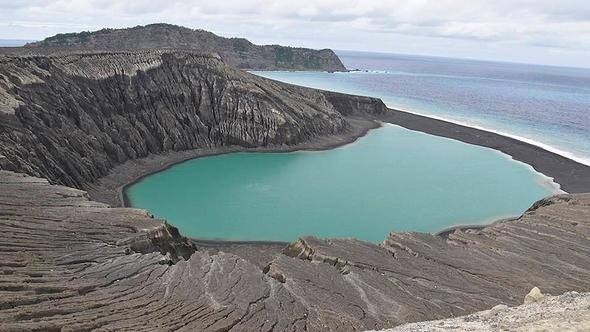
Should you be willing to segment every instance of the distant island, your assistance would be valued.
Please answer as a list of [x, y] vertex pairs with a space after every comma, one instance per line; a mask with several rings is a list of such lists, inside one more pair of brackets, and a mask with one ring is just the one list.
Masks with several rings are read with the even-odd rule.
[[345, 67], [335, 53], [329, 49], [317, 50], [276, 45], [256, 45], [244, 38], [225, 38], [208, 31], [161, 23], [122, 29], [104, 29], [97, 31], [59, 34], [37, 42], [28, 43], [25, 47], [30, 48], [55, 48], [107, 50], [168, 48], [173, 49], [188, 49], [206, 53], [217, 53], [226, 64], [242, 69], [261, 70], [299, 70], [322, 71], [346, 71]]

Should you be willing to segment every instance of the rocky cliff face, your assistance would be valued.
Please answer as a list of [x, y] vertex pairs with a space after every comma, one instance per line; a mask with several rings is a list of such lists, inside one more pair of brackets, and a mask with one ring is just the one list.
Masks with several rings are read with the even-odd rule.
[[[163, 152], [234, 145], [248, 147], [293, 145], [327, 135], [346, 133], [351, 128], [344, 115], [367, 111], [380, 112], [386, 110], [381, 102], [368, 98], [331, 94], [281, 83], [230, 68], [214, 56], [182, 51], [136, 51], [132, 52], [81, 53], [54, 55], [0, 55], [0, 169], [12, 170], [47, 178], [53, 182], [78, 187], [104, 176], [115, 165], [125, 161]], [[345, 103], [364, 106], [357, 109], [349, 105], [340, 112], [338, 108]]]
[[347, 71], [336, 54], [330, 49], [317, 50], [270, 45], [258, 46], [242, 38], [224, 38], [203, 30], [197, 30], [166, 24], [154, 24], [125, 29], [104, 29], [99, 31], [64, 34], [60, 34], [41, 41], [27, 44], [27, 48], [67, 48], [101, 50], [146, 49], [167, 48], [195, 50], [204, 53], [217, 53], [228, 64], [238, 68], [260, 70], [308, 70], [331, 71]]
[[306, 237], [281, 250], [276, 245], [252, 246], [226, 244], [213, 249], [189, 242], [160, 220], [153, 219], [143, 210], [110, 207], [88, 200], [84, 191], [50, 184], [45, 180], [0, 170], [0, 287], [0, 330], [12, 331], [104, 330], [309, 331], [343, 331], [386, 328], [405, 323], [460, 316], [501, 304], [518, 305], [534, 285], [547, 293], [558, 294], [571, 290], [590, 290], [590, 194], [563, 195], [544, 200], [517, 219], [474, 230], [455, 231], [445, 238], [421, 233], [391, 233], [381, 246], [349, 239], [321, 240]]

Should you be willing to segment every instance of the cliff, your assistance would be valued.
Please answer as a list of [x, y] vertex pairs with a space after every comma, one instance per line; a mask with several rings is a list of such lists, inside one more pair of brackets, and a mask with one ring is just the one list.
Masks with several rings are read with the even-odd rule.
[[256, 45], [243, 38], [225, 38], [203, 30], [196, 30], [168, 24], [152, 24], [124, 29], [106, 29], [90, 32], [59, 34], [41, 41], [27, 44], [26, 48], [41, 48], [107, 50], [170, 48], [175, 49], [189, 49], [198, 51], [202, 53], [215, 53], [220, 55], [224, 62], [232, 66], [243, 69], [264, 70], [304, 70], [327, 71], [347, 71], [334, 51], [328, 49], [318, 50], [288, 47], [277, 45]]
[[[116, 165], [129, 160], [170, 151], [237, 146], [246, 148], [291, 146], [330, 135], [347, 135], [352, 129], [346, 116], [368, 112], [385, 112], [385, 107], [379, 100], [363, 97], [342, 95], [294, 86], [262, 78], [227, 66], [218, 57], [187, 51], [151, 50], [150, 51], [88, 52], [45, 55], [0, 55], [0, 165], [0, 169], [17, 171], [48, 179], [52, 182], [80, 188], [106, 175]], [[351, 104], [341, 113], [337, 107], [346, 103]]]
[[0, 330], [172, 330], [243, 331], [276, 330], [310, 331], [380, 329], [406, 323], [465, 315], [500, 304], [517, 305], [534, 285], [551, 294], [590, 289], [590, 194], [562, 195], [541, 201], [516, 220], [497, 223], [479, 230], [458, 230], [444, 237], [417, 233], [392, 233], [379, 245], [348, 239], [323, 240], [304, 238], [281, 250], [281, 244], [256, 246], [230, 243], [214, 248], [189, 242], [160, 220], [152, 219], [145, 211], [126, 208], [113, 208], [89, 200], [83, 191], [49, 184], [46, 180], [0, 170], [0, 292]]

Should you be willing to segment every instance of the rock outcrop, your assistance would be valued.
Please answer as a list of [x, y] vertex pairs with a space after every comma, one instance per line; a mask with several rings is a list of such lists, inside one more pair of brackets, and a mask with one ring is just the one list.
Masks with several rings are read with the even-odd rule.
[[55, 48], [62, 49], [66, 48], [98, 50], [153, 49], [162, 48], [189, 49], [204, 53], [212, 53], [219, 54], [224, 62], [232, 66], [243, 69], [264, 70], [305, 70], [328, 71], [347, 71], [336, 54], [331, 49], [316, 50], [304, 48], [297, 48], [274, 45], [258, 46], [243, 38], [225, 38], [203, 30], [196, 30], [168, 24], [152, 24], [125, 29], [105, 29], [93, 32], [59, 34], [41, 41], [27, 44], [27, 48]]
[[325, 92], [290, 85], [259, 77], [230, 67], [214, 56], [186, 51], [151, 50], [127, 52], [89, 52], [46, 55], [0, 55], [0, 169], [12, 170], [46, 178], [53, 182], [79, 188], [107, 174], [112, 167], [125, 161], [163, 152], [227, 146], [254, 147], [276, 147], [293, 145], [331, 135], [346, 135], [351, 129], [346, 117], [365, 112], [383, 112], [386, 108], [380, 100]]
[[544, 297], [545, 296], [540, 290], [537, 286], [531, 289], [531, 291], [525, 296], [524, 300], [524, 304], [528, 304], [541, 301]]
[[249, 246], [247, 250], [240, 244], [211, 247], [190, 242], [160, 220], [153, 219], [143, 210], [110, 207], [88, 200], [84, 191], [50, 184], [45, 180], [0, 170], [0, 293], [0, 330], [35, 330], [42, 331], [66, 329], [143, 330], [309, 330], [313, 331], [336, 330], [382, 329], [406, 323], [459, 316], [490, 308], [500, 303], [517, 306], [534, 285], [553, 295], [571, 290], [586, 291], [590, 289], [590, 194], [555, 196], [537, 204], [518, 219], [495, 224], [479, 230], [456, 231], [444, 237], [415, 233], [391, 233], [381, 246], [350, 239], [322, 240], [304, 237], [281, 251], [274, 245]]

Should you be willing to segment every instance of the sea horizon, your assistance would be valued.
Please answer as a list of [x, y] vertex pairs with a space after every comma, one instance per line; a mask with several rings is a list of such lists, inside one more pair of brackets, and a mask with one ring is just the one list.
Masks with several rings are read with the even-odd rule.
[[[342, 49], [337, 49], [332, 49], [337, 55], [342, 54], [350, 54], [355, 53], [373, 55], [413, 57], [419, 57], [441, 59], [465, 61], [482, 62], [493, 63], [534, 66], [573, 69], [590, 70], [590, 66], [572, 66], [561, 64], [554, 64], [535, 62], [513, 61], [484, 58], [466, 57], [460, 57], [437, 55], [432, 54], [410, 53], [397, 52], [377, 51]], [[352, 68], [346, 68], [351, 71], [357, 70]]]

